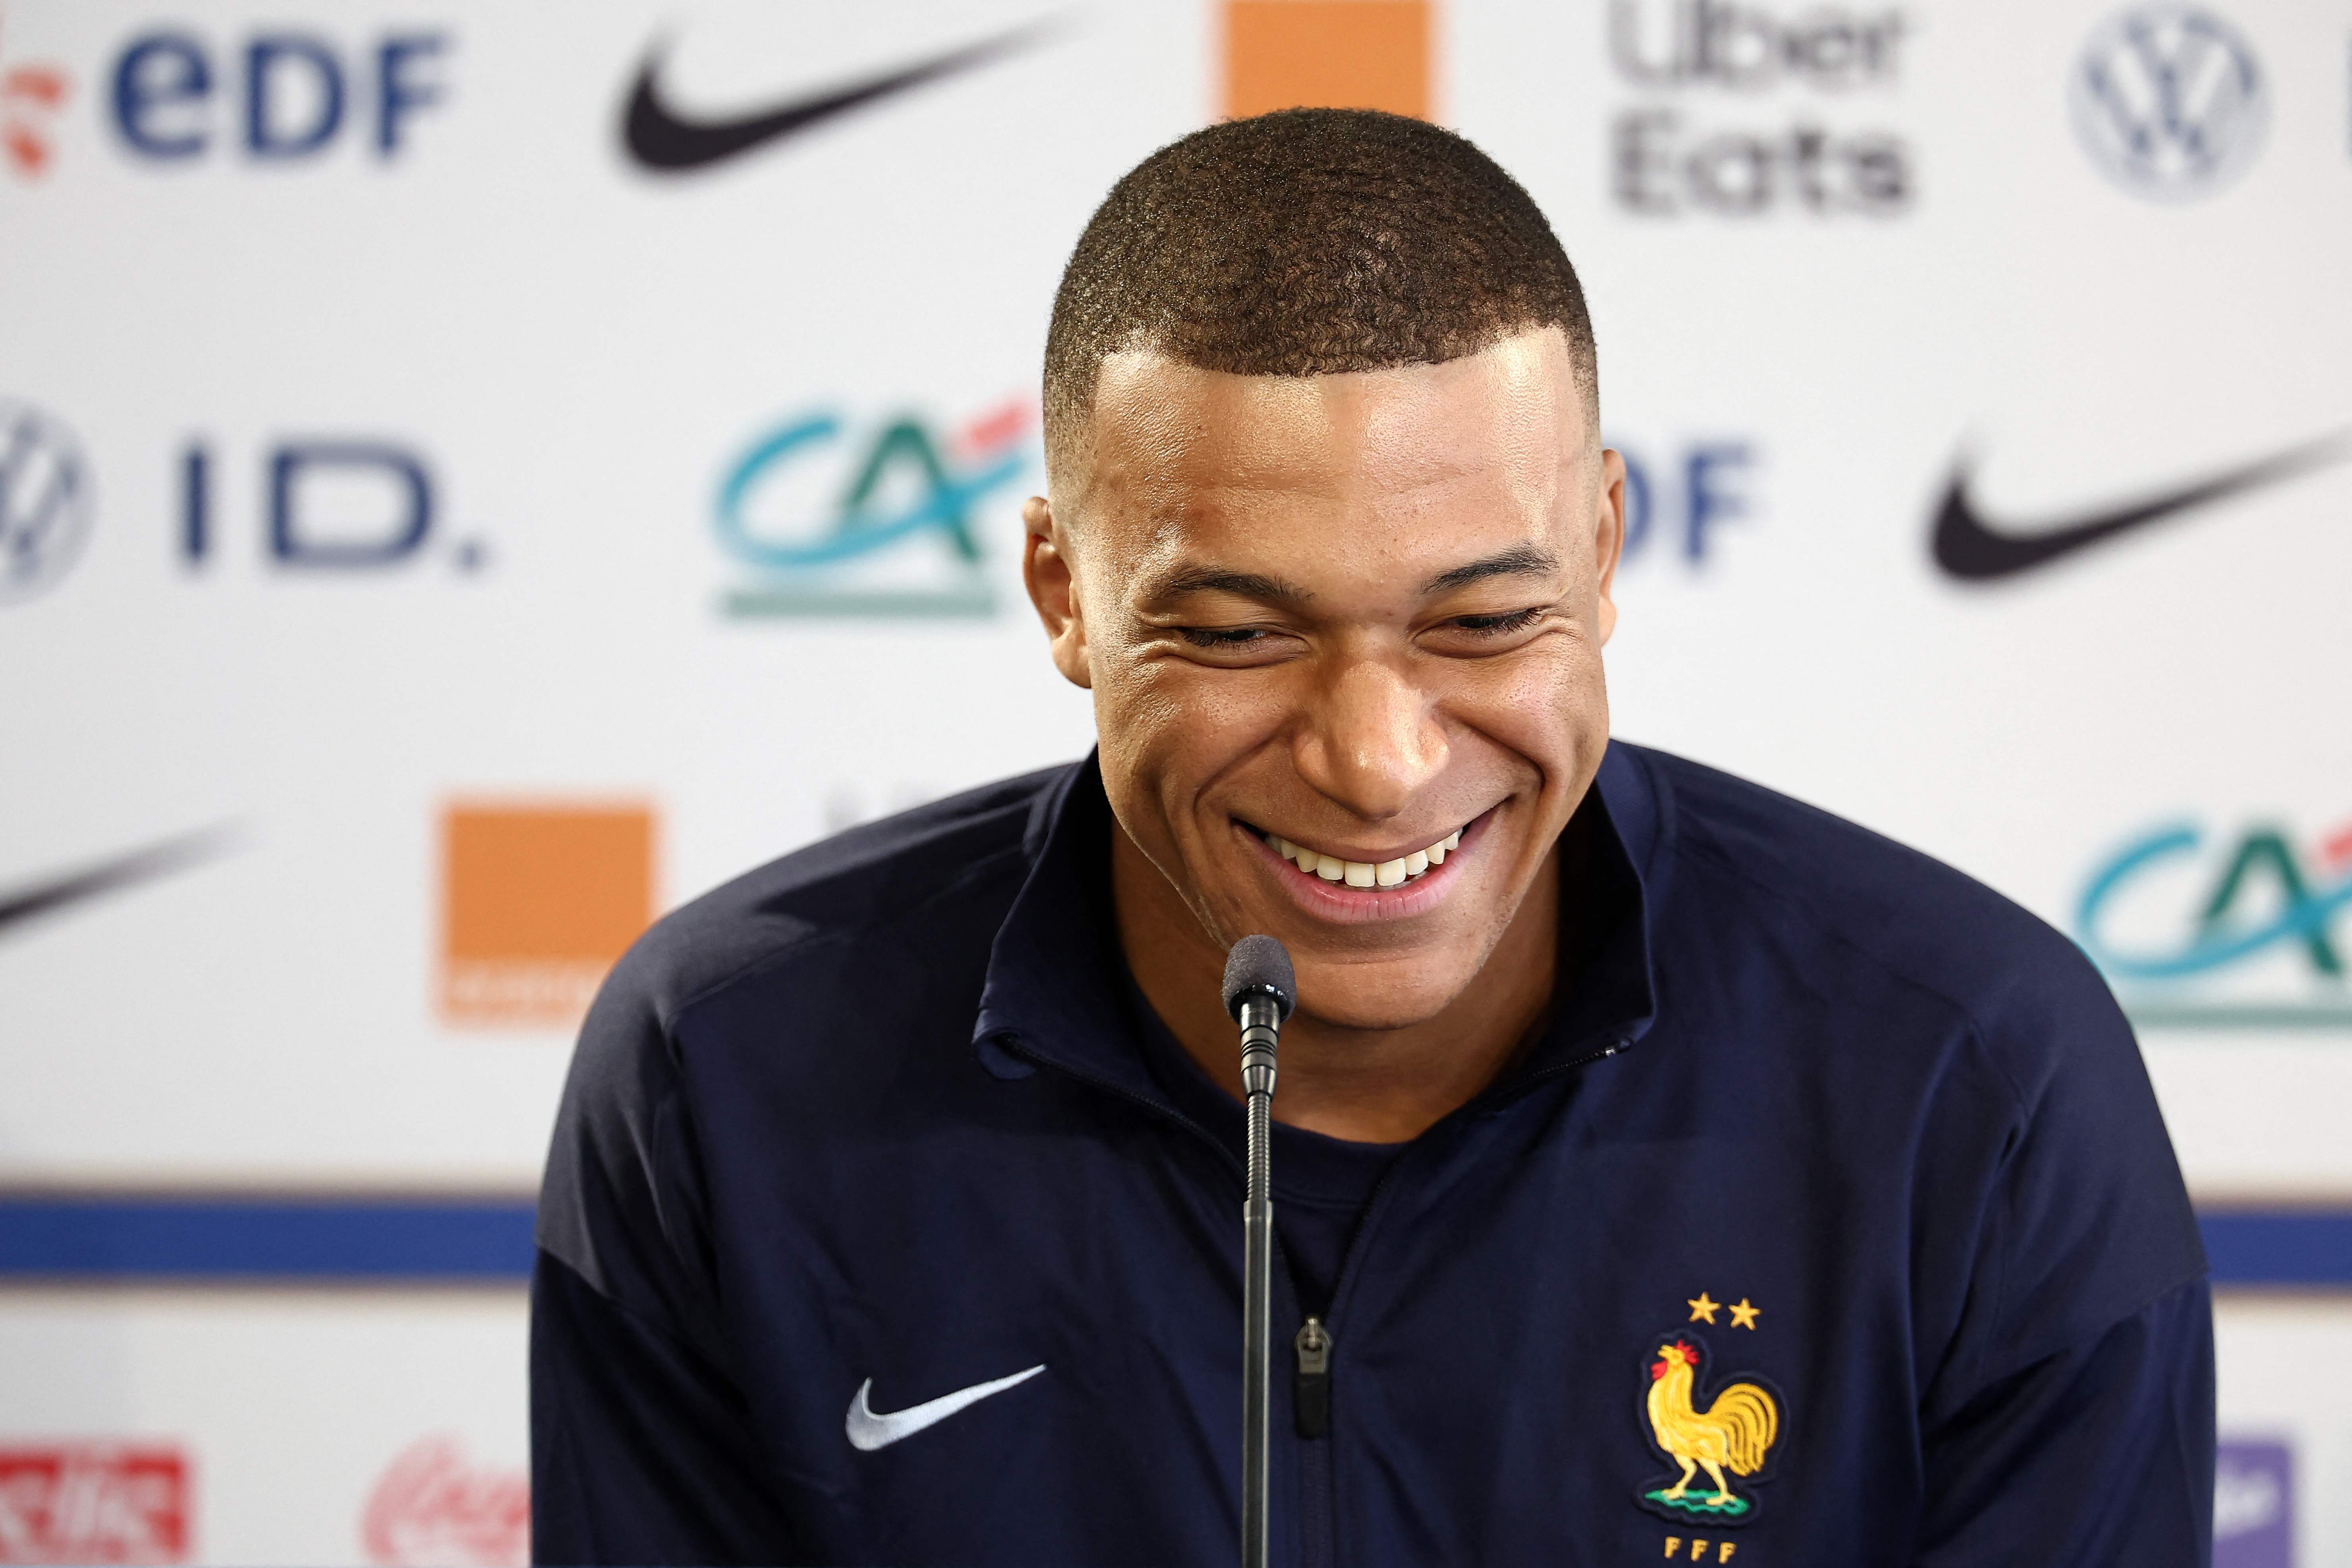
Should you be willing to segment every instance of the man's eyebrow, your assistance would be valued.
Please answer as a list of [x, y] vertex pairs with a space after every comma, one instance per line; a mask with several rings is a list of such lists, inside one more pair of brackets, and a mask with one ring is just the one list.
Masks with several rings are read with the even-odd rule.
[[1293, 605], [1304, 604], [1314, 596], [1309, 591], [1275, 577], [1208, 566], [1196, 566], [1180, 570], [1163, 583], [1154, 586], [1147, 595], [1150, 600], [1163, 603], [1197, 593], [1219, 592], [1265, 603]]
[[1559, 568], [1559, 558], [1549, 549], [1530, 544], [1522, 544], [1440, 573], [1424, 582], [1420, 592], [1425, 597], [1454, 590], [1492, 577], [1514, 575], [1549, 575]]

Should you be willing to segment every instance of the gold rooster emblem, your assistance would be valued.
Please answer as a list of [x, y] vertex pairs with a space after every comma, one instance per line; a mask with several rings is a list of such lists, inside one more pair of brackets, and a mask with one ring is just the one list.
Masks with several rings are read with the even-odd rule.
[[[1750, 1512], [1754, 1502], [1732, 1493], [1724, 1471], [1745, 1478], [1759, 1471], [1778, 1435], [1780, 1411], [1772, 1394], [1755, 1383], [1736, 1382], [1721, 1389], [1705, 1411], [1696, 1408], [1694, 1394], [1698, 1351], [1685, 1340], [1660, 1345], [1646, 1401], [1646, 1415], [1659, 1448], [1681, 1466], [1681, 1475], [1672, 1485], [1644, 1492], [1643, 1500], [1674, 1513], [1728, 1521]], [[1690, 1494], [1689, 1485], [1701, 1468], [1714, 1484], [1713, 1497]]]

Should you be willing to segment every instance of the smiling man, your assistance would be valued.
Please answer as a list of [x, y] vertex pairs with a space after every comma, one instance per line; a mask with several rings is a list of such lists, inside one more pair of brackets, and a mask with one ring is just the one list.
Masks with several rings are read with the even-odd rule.
[[2198, 1563], [2207, 1549], [2212, 1454], [2210, 1306], [2195, 1226], [2130, 1033], [2093, 971], [2056, 933], [1958, 874], [1829, 816], [1696, 765], [1611, 741], [1603, 668], [1622, 524], [1622, 465], [1599, 441], [1595, 346], [1574, 271], [1527, 194], [1465, 141], [1372, 112], [1295, 111], [1214, 127], [1161, 150], [1118, 184], [1079, 240], [1056, 298], [1044, 377], [1050, 494], [1028, 503], [1024, 574], [1061, 675], [1094, 694], [1097, 754], [851, 833], [757, 871], [665, 920], [618, 967], [584, 1029], [547, 1173], [533, 1312], [534, 1546], [541, 1562], [1115, 1564], [1231, 1561], [1238, 1534], [1241, 1133], [1238, 1049], [1217, 991], [1226, 949], [1252, 931], [1282, 938], [1298, 969], [1276, 1110], [1277, 1323], [1296, 1346], [1277, 1399], [1273, 1550], [1282, 1563]]
[[1600, 651], [1614, 614], [1606, 594], [1622, 534], [1622, 463], [1596, 440], [1590, 381], [1563, 327], [1590, 339], [1565, 266], [1552, 279], [1556, 320], [1530, 328], [1475, 317], [1412, 365], [1376, 369], [1328, 342], [1255, 345], [1307, 374], [1242, 372], [1248, 345], [1188, 342], [1096, 352], [1081, 317], [1053, 341], [1058, 497], [1030, 503], [1027, 577], [1064, 676], [1096, 693], [1102, 784], [1121, 832], [1110, 836], [1111, 880], [1126, 961], [1150, 1007], [1209, 1073], [1239, 1091], [1239, 1060], [1219, 994], [1225, 949], [1255, 931], [1289, 944], [1308, 1004], [1286, 1035], [1282, 1120], [1352, 1142], [1408, 1141], [1486, 1088], [1551, 1000], [1559, 947], [1560, 835], [1600, 767], [1609, 731]]

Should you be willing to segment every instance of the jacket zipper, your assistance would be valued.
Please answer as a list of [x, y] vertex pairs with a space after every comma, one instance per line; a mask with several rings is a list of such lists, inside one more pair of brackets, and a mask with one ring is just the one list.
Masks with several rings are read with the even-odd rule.
[[[1300, 1523], [1302, 1568], [1333, 1568], [1337, 1562], [1336, 1501], [1329, 1442], [1332, 1337], [1322, 1315], [1307, 1315], [1293, 1345], [1298, 1367], [1295, 1385], [1295, 1428], [1305, 1442], [1300, 1451]], [[1195, 1134], [1218, 1152], [1237, 1173], [1246, 1175], [1246, 1164], [1213, 1134], [1175, 1110], [1046, 1057], [1020, 1048], [1018, 1035], [1007, 1037], [1007, 1045], [1029, 1059], [1138, 1106]], [[1358, 1270], [1363, 1243], [1402, 1158], [1383, 1172], [1369, 1195], [1333, 1288], [1327, 1315], [1338, 1307]], [[1515, 1099], [1536, 1085], [1621, 1053], [1632, 1041], [1621, 1036], [1604, 1047], [1585, 1053], [1517, 1081], [1505, 1098]], [[1277, 1235], [1275, 1248], [1294, 1310], [1300, 1297]]]
[[[1332, 1568], [1338, 1562], [1336, 1501], [1330, 1437], [1331, 1357], [1335, 1343], [1325, 1318], [1335, 1315], [1357, 1273], [1378, 1211], [1391, 1189], [1402, 1156], [1381, 1173], [1368, 1197], [1333, 1289], [1326, 1314], [1307, 1317], [1294, 1344], [1299, 1369], [1295, 1391], [1298, 1436], [1307, 1440], [1301, 1448], [1301, 1512], [1304, 1568]], [[1534, 1086], [1616, 1055], [1632, 1044], [1622, 1035], [1601, 1048], [1584, 1053], [1519, 1080], [1496, 1101], [1516, 1099]], [[1309, 1431], [1310, 1405], [1314, 1429]]]
[[1294, 1405], [1297, 1436], [1305, 1440], [1319, 1439], [1327, 1434], [1329, 1417], [1329, 1361], [1332, 1341], [1318, 1315], [1307, 1315], [1294, 1342], [1297, 1367]]

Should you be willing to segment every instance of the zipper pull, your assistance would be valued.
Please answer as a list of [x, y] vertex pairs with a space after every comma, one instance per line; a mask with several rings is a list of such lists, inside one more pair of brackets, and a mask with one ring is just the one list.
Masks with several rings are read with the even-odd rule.
[[1296, 1430], [1301, 1439], [1318, 1439], [1327, 1435], [1329, 1420], [1329, 1357], [1333, 1342], [1317, 1316], [1307, 1316], [1294, 1342], [1297, 1366], [1295, 1396]]

